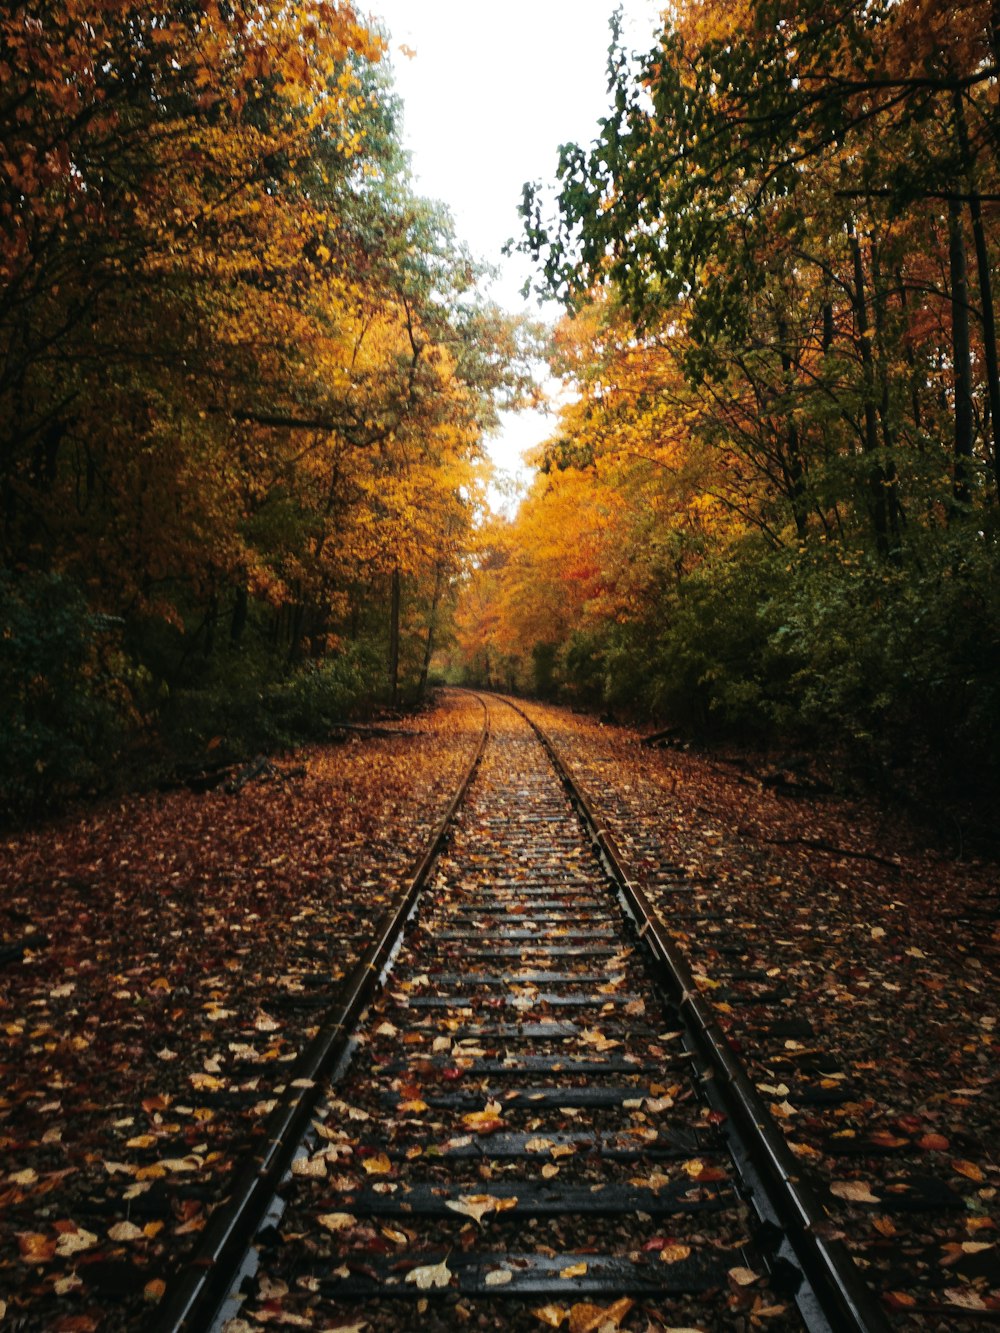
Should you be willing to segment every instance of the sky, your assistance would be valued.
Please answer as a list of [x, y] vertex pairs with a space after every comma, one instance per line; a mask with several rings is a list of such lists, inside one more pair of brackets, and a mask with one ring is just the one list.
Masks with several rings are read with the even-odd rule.
[[[476, 256], [502, 269], [488, 293], [506, 308], [549, 319], [558, 317], [558, 307], [525, 303], [518, 293], [531, 269], [524, 257], [502, 257], [503, 243], [520, 232], [517, 208], [525, 180], [553, 181], [560, 143], [590, 143], [607, 108], [605, 61], [610, 38], [608, 22], [617, 0], [509, 0], [487, 4], [474, 0], [370, 0], [366, 8], [388, 28], [397, 89], [404, 102], [403, 131], [419, 193], [446, 203], [455, 219], [457, 233]], [[555, 420], [539, 411], [505, 415], [502, 433], [489, 446], [498, 468], [517, 473], [522, 451], [550, 436]], [[663, 0], [623, 0], [627, 35], [633, 48], [650, 48]]]

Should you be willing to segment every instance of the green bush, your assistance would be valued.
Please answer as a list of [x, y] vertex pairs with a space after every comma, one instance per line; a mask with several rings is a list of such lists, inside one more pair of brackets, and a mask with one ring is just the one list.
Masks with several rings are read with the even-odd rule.
[[126, 736], [129, 718], [128, 696], [120, 684], [121, 660], [116, 647], [116, 624], [91, 613], [79, 591], [59, 576], [0, 570], [0, 725], [0, 806], [7, 818], [35, 814], [80, 791], [104, 786], [108, 769], [118, 757]]
[[974, 543], [964, 533], [938, 535], [895, 565], [868, 553], [828, 549], [790, 556], [750, 539], [724, 559], [706, 561], [663, 593], [648, 616], [626, 624], [597, 627], [570, 640], [561, 653], [568, 685], [583, 694], [599, 680], [603, 702], [672, 721], [701, 734], [832, 746], [872, 774], [915, 760], [951, 787], [1000, 778], [992, 741], [1000, 722], [1000, 589], [995, 554], [985, 537]]
[[239, 760], [257, 752], [286, 748], [305, 741], [324, 738], [335, 724], [348, 718], [373, 694], [373, 683], [385, 672], [381, 663], [365, 645], [355, 645], [338, 656], [304, 664], [284, 679], [280, 675], [280, 664], [266, 658], [237, 653], [217, 661], [200, 687], [176, 690], [160, 707], [160, 726], [170, 766], [196, 764], [210, 753], [215, 761]]

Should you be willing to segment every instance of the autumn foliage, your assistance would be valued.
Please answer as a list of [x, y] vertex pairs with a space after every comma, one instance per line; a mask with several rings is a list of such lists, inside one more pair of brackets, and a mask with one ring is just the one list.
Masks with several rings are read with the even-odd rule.
[[932, 0], [850, 6], [758, 0], [734, 6], [706, 0], [669, 11], [655, 50], [632, 58], [615, 32], [608, 65], [612, 106], [593, 145], [562, 148], [554, 193], [525, 187], [523, 248], [539, 262], [542, 289], [565, 299], [569, 312], [554, 341], [553, 366], [576, 387], [516, 520], [495, 530], [461, 611], [464, 654], [480, 677], [571, 692], [710, 729], [844, 741], [870, 772], [913, 755], [934, 755], [940, 772], [965, 781], [994, 766], [987, 739], [998, 723], [997, 511], [1000, 404], [994, 281], [999, 233], [997, 155], [1000, 37], [989, 5]]
[[[264, 717], [309, 713], [325, 688], [334, 712], [387, 687], [390, 611], [401, 628], [389, 688], [420, 679], [441, 626], [464, 538], [480, 500], [483, 437], [502, 398], [518, 391], [519, 331], [475, 293], [476, 267], [454, 238], [447, 213], [412, 193], [397, 136], [398, 111], [382, 38], [346, 3], [131, 4], [123, 0], [65, 0], [5, 7], [0, 18], [0, 589], [8, 631], [0, 651], [0, 672], [12, 703], [1, 747], [13, 756], [0, 788], [21, 806], [97, 773], [123, 747], [162, 745], [166, 735], [189, 754], [222, 731], [236, 745], [259, 744]], [[67, 695], [50, 629], [30, 610], [56, 603], [76, 669]], [[53, 722], [62, 711], [76, 716], [74, 735]], [[69, 760], [72, 746], [90, 757], [84, 768]]]

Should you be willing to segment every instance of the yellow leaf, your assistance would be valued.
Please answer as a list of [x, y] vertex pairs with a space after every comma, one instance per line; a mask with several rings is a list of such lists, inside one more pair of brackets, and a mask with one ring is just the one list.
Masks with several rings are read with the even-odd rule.
[[370, 1157], [363, 1159], [362, 1166], [366, 1173], [370, 1175], [385, 1175], [391, 1173], [392, 1169], [392, 1165], [388, 1155], [384, 1153], [381, 1153]]
[[691, 1247], [683, 1244], [669, 1244], [664, 1247], [660, 1254], [660, 1261], [670, 1264], [682, 1261], [690, 1256], [691, 1252]]
[[563, 1279], [570, 1279], [585, 1275], [588, 1270], [588, 1266], [586, 1262], [581, 1262], [569, 1266], [560, 1270], [559, 1276]]
[[569, 1316], [569, 1309], [553, 1304], [548, 1304], [544, 1306], [532, 1309], [531, 1314], [548, 1328], [560, 1328]]

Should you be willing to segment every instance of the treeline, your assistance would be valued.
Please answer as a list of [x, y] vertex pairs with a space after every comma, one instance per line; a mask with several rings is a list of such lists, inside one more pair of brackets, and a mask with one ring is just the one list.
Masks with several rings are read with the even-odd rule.
[[538, 459], [537, 477], [515, 520], [490, 531], [461, 612], [463, 651], [474, 675], [631, 708], [715, 733], [836, 745], [869, 774], [917, 759], [934, 778], [973, 789], [998, 776], [995, 738], [1000, 720], [1000, 588], [997, 583], [1000, 410], [995, 275], [1000, 237], [1000, 30], [996, 7], [981, 0], [873, 0], [833, 8], [823, 0], [704, 0], [673, 10], [653, 52], [630, 58], [616, 32], [608, 61], [612, 108], [593, 145], [562, 148], [555, 192], [525, 187], [523, 248], [540, 263], [543, 288], [569, 304], [552, 360], [580, 391]]
[[253, 0], [144, 5], [118, 0], [50, 0], [4, 7], [0, 22], [0, 802], [25, 810], [104, 779], [112, 765], [197, 763], [315, 733], [363, 700], [419, 689], [446, 616], [468, 532], [482, 499], [482, 436], [524, 385], [523, 331], [476, 295], [477, 270], [440, 208], [416, 196], [409, 184], [384, 41], [347, 3]]

